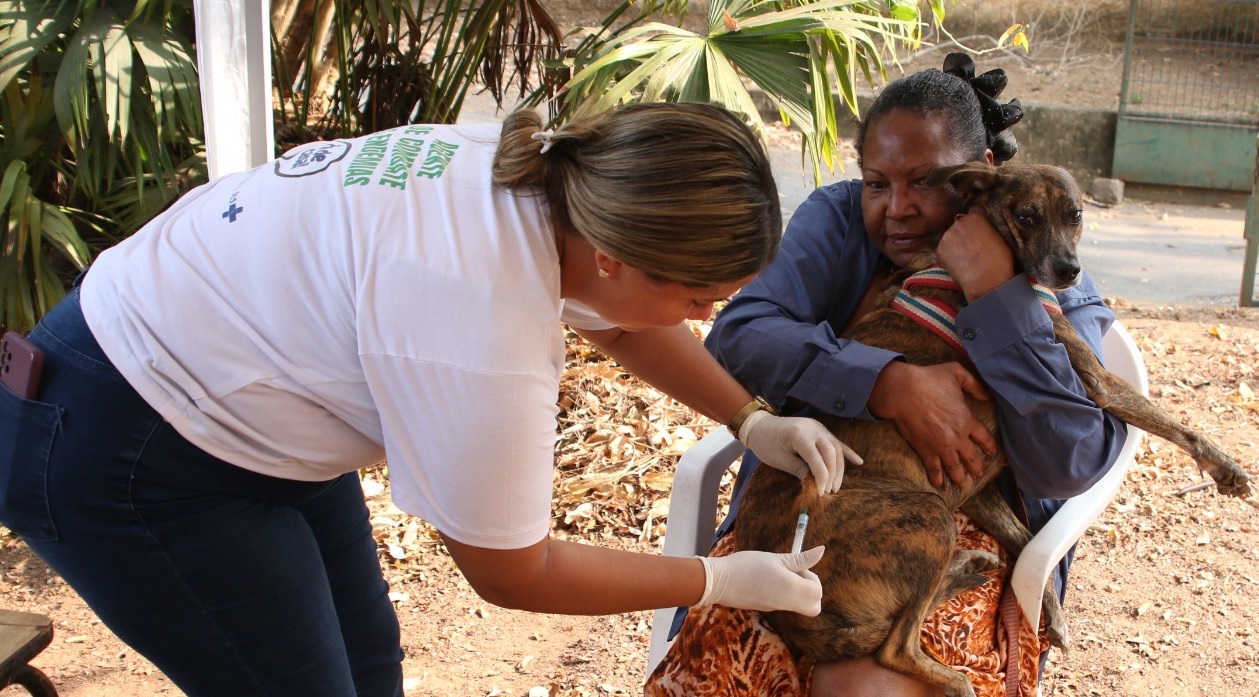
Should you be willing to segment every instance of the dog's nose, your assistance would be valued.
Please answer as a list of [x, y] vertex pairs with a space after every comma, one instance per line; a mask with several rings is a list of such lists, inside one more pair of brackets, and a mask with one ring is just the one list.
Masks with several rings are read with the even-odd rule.
[[1056, 276], [1062, 285], [1068, 286], [1074, 283], [1078, 278], [1081, 272], [1081, 267], [1078, 261], [1073, 258], [1067, 258], [1065, 259], [1059, 259], [1054, 262], [1053, 269]]

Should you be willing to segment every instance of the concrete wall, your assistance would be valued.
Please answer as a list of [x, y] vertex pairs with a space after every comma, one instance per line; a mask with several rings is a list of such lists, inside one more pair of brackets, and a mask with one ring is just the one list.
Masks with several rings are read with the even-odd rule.
[[[1086, 191], [1096, 177], [1110, 177], [1116, 131], [1117, 115], [1114, 111], [1024, 104], [1025, 117], [1013, 130], [1020, 145], [1019, 153], [1012, 162], [1057, 165], [1069, 170]], [[777, 121], [779, 116], [777, 111], [763, 94], [757, 92], [752, 95], [764, 120]], [[849, 139], [856, 137], [856, 122], [851, 118], [840, 118], [840, 136]], [[857, 103], [863, 111], [869, 107], [872, 97], [860, 96]], [[846, 106], [837, 98], [836, 109], [839, 114], [848, 114]]]
[[1034, 164], [1053, 164], [1069, 170], [1084, 189], [1088, 190], [1094, 178], [1111, 176], [1117, 118], [1117, 114], [1112, 111], [1053, 106], [1029, 105], [1024, 106], [1025, 118], [1013, 129], [1020, 144], [1020, 151], [1013, 161]]

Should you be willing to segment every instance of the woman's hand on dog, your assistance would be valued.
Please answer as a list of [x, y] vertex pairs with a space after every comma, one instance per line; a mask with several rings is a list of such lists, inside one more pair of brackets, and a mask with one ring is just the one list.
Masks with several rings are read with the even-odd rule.
[[973, 414], [965, 402], [965, 396], [984, 401], [989, 399], [981, 383], [972, 373], [956, 362], [927, 366], [915, 366], [898, 360], [886, 365], [875, 383], [867, 403], [868, 410], [878, 418], [894, 421], [898, 430], [922, 460], [930, 483], [937, 488], [944, 488], [944, 475], [959, 486], [965, 485], [968, 477], [979, 477], [983, 471], [983, 459], [996, 450], [996, 438]]
[[835, 493], [840, 489], [847, 462], [859, 466], [863, 461], [852, 449], [838, 439], [821, 423], [812, 418], [775, 416], [766, 411], [758, 411], [748, 416], [740, 428], [739, 440], [753, 452], [764, 463], [802, 479], [812, 475], [815, 479], [819, 494]]
[[936, 251], [938, 260], [961, 287], [968, 302], [972, 302], [1014, 277], [1014, 257], [1010, 246], [1003, 240], [982, 209], [976, 205], [967, 213], [959, 216], [939, 240]]

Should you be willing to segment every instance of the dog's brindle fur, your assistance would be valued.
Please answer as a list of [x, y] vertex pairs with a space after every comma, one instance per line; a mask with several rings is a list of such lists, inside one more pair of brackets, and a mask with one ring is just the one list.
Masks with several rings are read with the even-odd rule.
[[[819, 499], [814, 485], [770, 467], [758, 467], [743, 498], [735, 529], [738, 548], [788, 552], [798, 512], [807, 508], [810, 518], [805, 547], [824, 545], [827, 553], [815, 568], [824, 589], [821, 615], [813, 618], [790, 612], [768, 613], [772, 625], [794, 649], [819, 660], [837, 660], [872, 654], [881, 665], [942, 688], [949, 697], [971, 697], [975, 694], [966, 676], [933, 660], [920, 649], [919, 629], [928, 613], [943, 601], [986, 580], [977, 573], [996, 564], [991, 555], [956, 551], [952, 511], [960, 508], [1016, 557], [1031, 536], [990, 483], [1004, 464], [1002, 448], [986, 458], [984, 475], [959, 488], [950, 483], [942, 491], [930, 485], [920, 459], [891, 422], [823, 419], [835, 435], [863, 456], [865, 465], [847, 469], [840, 492]], [[951, 184], [964, 201], [982, 207], [1012, 250], [1021, 271], [1058, 290], [1077, 284], [1081, 270], [1075, 252], [1082, 228], [1081, 193], [1071, 176], [1060, 167], [972, 164], [937, 169], [928, 177], [928, 186]], [[1248, 475], [1229, 456], [1152, 404], [1127, 382], [1106, 371], [1062, 314], [1051, 314], [1056, 334], [1094, 403], [1127, 423], [1167, 439], [1187, 451], [1216, 482], [1220, 492], [1234, 496], [1249, 495]], [[910, 363], [922, 366], [965, 359], [941, 339], [888, 305], [905, 276], [935, 263], [934, 253], [927, 252], [900, 273], [872, 310], [845, 336], [903, 354]], [[1045, 615], [1052, 643], [1064, 647], [1066, 628], [1052, 581], [1044, 594]], [[974, 415], [996, 434], [997, 427], [992, 404], [967, 398]], [[931, 288], [918, 293], [960, 305], [961, 292]]]

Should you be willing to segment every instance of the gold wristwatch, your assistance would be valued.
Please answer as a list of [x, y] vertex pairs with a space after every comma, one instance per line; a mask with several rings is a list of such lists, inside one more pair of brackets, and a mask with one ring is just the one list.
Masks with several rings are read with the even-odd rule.
[[758, 396], [753, 400], [738, 410], [733, 416], [727, 426], [727, 427], [737, 440], [739, 436], [739, 430], [748, 417], [753, 413], [757, 411], [765, 411], [777, 417], [778, 411], [762, 397]]

